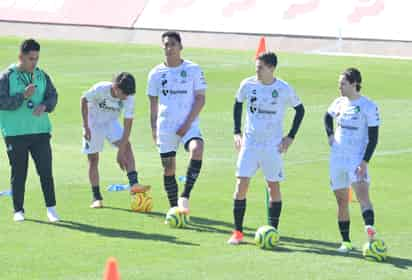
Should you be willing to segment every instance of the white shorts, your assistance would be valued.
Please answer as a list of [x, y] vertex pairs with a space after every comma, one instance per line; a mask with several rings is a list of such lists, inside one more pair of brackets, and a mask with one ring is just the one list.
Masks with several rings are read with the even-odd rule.
[[103, 151], [104, 144], [104, 140], [107, 139], [114, 147], [114, 143], [122, 139], [123, 133], [123, 128], [120, 124], [118, 120], [115, 120], [108, 123], [102, 124], [95, 124], [90, 126], [91, 133], [91, 137], [90, 141], [86, 141], [83, 137], [83, 154], [91, 154], [98, 153]]
[[[183, 137], [181, 137], [174, 133], [167, 132], [165, 133], [159, 132], [157, 139], [157, 143], [159, 152], [161, 154], [163, 154], [171, 152], [176, 152], [178, 148], [180, 143], [181, 143], [186, 146], [191, 139], [202, 139], [202, 137], [200, 129], [198, 126], [192, 126], [186, 133]], [[185, 147], [186, 150], [189, 147]]]
[[283, 161], [281, 155], [277, 150], [269, 149], [271, 150], [265, 150], [252, 148], [242, 147], [238, 157], [237, 166], [236, 177], [245, 177], [250, 178], [255, 174], [259, 167], [261, 168], [264, 175], [266, 181], [273, 182], [279, 182], [284, 181], [285, 177], [284, 178]]
[[332, 190], [335, 191], [335, 190], [348, 188], [354, 183], [362, 181], [365, 182], [370, 183], [370, 178], [368, 172], [366, 174], [364, 178], [360, 178], [356, 173], [356, 170], [360, 163], [361, 163], [362, 159], [356, 158], [358, 159], [340, 157], [332, 154], [330, 158], [330, 185]]

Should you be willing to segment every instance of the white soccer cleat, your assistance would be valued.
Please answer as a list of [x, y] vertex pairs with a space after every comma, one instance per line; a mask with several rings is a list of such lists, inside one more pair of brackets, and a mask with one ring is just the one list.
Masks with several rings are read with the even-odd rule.
[[376, 230], [373, 226], [369, 225], [365, 226], [365, 231], [367, 235], [369, 243], [370, 242], [372, 241], [375, 240]]
[[185, 214], [189, 214], [189, 199], [184, 197], [180, 197], [178, 200], [178, 207], [180, 212]]
[[90, 206], [90, 208], [95, 208], [93, 209], [99, 208], [103, 208], [103, 204], [102, 200], [94, 200]]
[[50, 222], [55, 223], [53, 222], [58, 222], [60, 220], [57, 214], [55, 207], [47, 207], [47, 216]]
[[15, 212], [14, 215], [13, 220], [16, 222], [21, 222], [25, 220], [24, 213], [23, 211], [17, 211], [19, 212]]
[[336, 250], [340, 253], [349, 253], [352, 249], [353, 251], [353, 247], [351, 243], [351, 242], [342, 242], [341, 246]]

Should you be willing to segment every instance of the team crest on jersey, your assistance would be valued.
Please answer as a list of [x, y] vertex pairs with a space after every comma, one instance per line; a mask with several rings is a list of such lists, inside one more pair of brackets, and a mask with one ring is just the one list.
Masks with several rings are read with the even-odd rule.
[[275, 89], [272, 91], [272, 96], [273, 98], [277, 98], [279, 95], [278, 91]]
[[187, 72], [184, 70], [182, 70], [180, 74], [180, 75], [182, 78], [186, 78], [187, 76]]
[[356, 112], [354, 113], [358, 113], [362, 110], [360, 110], [360, 106], [356, 106], [354, 110]]

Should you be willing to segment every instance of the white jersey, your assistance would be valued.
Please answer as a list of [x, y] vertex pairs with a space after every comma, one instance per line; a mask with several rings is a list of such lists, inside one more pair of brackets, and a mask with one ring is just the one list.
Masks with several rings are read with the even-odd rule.
[[[163, 133], [175, 133], [185, 121], [192, 109], [195, 98], [195, 92], [205, 90], [207, 86], [201, 69], [198, 65], [186, 60], [178, 67], [169, 67], [164, 64], [161, 64], [152, 69], [148, 77], [148, 82], [147, 95], [159, 97], [159, 108], [157, 122], [158, 132]], [[193, 121], [192, 126], [199, 125], [199, 119], [197, 118]]]
[[109, 122], [118, 119], [122, 110], [124, 109], [124, 118], [132, 119], [134, 115], [134, 96], [130, 95], [124, 100], [116, 98], [111, 95], [112, 82], [100, 82], [96, 84], [86, 92], [82, 95], [87, 99], [88, 103], [89, 115], [89, 122], [93, 124], [100, 124]]
[[283, 80], [278, 79], [270, 85], [264, 85], [253, 76], [243, 80], [237, 93], [236, 98], [237, 102], [242, 102], [247, 101], [247, 111], [244, 135], [244, 146], [276, 147], [280, 142], [283, 136], [283, 125], [285, 110], [288, 107], [296, 107], [302, 103], [291, 86]]
[[356, 158], [363, 157], [368, 141], [368, 127], [380, 126], [380, 120], [378, 108], [376, 104], [366, 97], [362, 96], [360, 98], [351, 101], [346, 97], [339, 97], [332, 103], [328, 109], [328, 113], [334, 118], [336, 119], [337, 127], [334, 134], [335, 142], [332, 146], [332, 153], [339, 155], [343, 155]]

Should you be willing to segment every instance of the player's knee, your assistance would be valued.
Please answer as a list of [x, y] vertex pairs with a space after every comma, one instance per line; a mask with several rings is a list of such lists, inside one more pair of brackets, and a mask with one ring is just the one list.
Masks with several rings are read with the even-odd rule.
[[203, 154], [203, 142], [201, 141], [192, 141], [190, 147], [191, 157], [195, 159], [201, 159]]
[[344, 209], [348, 208], [349, 202], [349, 201], [348, 197], [340, 196], [337, 197], [337, 202], [338, 206], [340, 209]]
[[238, 200], [242, 200], [246, 199], [246, 191], [244, 190], [236, 189], [234, 193], [234, 199]]
[[97, 154], [93, 154], [88, 156], [89, 166], [92, 167], [97, 167], [99, 159]]
[[175, 168], [174, 168], [170, 166], [165, 166], [163, 169], [164, 176], [174, 176], [175, 174]]

